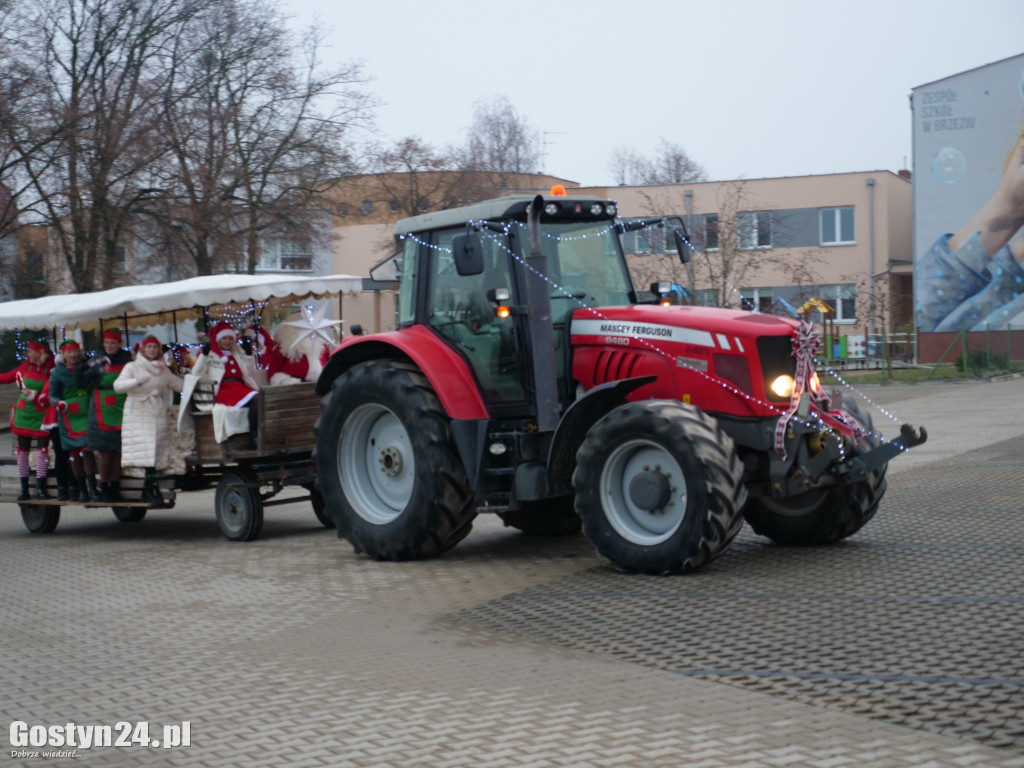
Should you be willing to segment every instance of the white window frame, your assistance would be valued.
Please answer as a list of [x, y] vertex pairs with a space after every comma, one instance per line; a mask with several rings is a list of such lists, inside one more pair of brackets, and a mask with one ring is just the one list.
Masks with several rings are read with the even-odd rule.
[[[855, 236], [855, 217], [854, 206], [839, 206], [819, 209], [819, 243], [823, 246], [853, 245], [856, 243]], [[844, 239], [842, 229], [842, 214], [845, 210], [851, 212], [851, 228], [850, 239]], [[833, 219], [833, 224], [837, 239], [829, 241], [825, 239], [825, 221], [830, 215]]]
[[[312, 271], [314, 259], [311, 246], [290, 238], [278, 238], [265, 238], [262, 243], [263, 251], [256, 267], [257, 271], [269, 271], [274, 272], [283, 271], [290, 272], [307, 273]], [[293, 258], [308, 259], [309, 266], [304, 268], [286, 267], [283, 262], [284, 258]]]
[[[738, 225], [737, 230], [738, 243], [740, 250], [768, 250], [773, 248], [772, 241], [773, 237], [771, 212], [759, 211], [738, 212]], [[768, 237], [768, 243], [761, 243], [762, 223], [766, 224]]]
[[[758, 288], [748, 288], [740, 290], [741, 301], [740, 306], [741, 309], [758, 313], [763, 311], [760, 306], [762, 298], [770, 298], [769, 308], [774, 301], [776, 289], [772, 287], [760, 287]], [[746, 306], [747, 302], [751, 304], [751, 307]], [[764, 292], [768, 296], [761, 296]]]
[[[835, 310], [833, 321], [837, 324], [853, 325], [858, 321], [856, 317], [858, 298], [856, 284], [834, 284], [821, 286], [819, 296], [823, 301]], [[852, 297], [854, 301], [854, 317], [844, 317], [843, 303], [840, 299], [841, 294], [852, 292]]]

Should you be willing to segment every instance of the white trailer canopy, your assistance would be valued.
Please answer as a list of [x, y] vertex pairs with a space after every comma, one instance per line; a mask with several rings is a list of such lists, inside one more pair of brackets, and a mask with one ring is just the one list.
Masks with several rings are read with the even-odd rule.
[[293, 303], [306, 299], [361, 293], [362, 279], [351, 275], [310, 276], [294, 277], [275, 275], [221, 274], [159, 284], [128, 286], [98, 292], [60, 295], [0, 303], [0, 330], [37, 330], [59, 328], [89, 330], [98, 328], [106, 321], [118, 320], [132, 327], [152, 326], [197, 317], [210, 307], [225, 308], [256, 304], [271, 306]]

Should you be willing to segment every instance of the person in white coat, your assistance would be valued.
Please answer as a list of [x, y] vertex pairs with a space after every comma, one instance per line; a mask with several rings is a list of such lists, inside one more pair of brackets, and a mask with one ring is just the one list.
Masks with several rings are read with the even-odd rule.
[[145, 479], [141, 501], [161, 503], [162, 499], [157, 483], [157, 474], [168, 469], [171, 464], [170, 452], [172, 448], [171, 425], [168, 416], [168, 392], [182, 392], [183, 380], [169, 370], [162, 356], [162, 345], [156, 337], [149, 336], [143, 340], [137, 358], [125, 366], [113, 384], [115, 391], [127, 393], [122, 422], [122, 467], [139, 467], [145, 470]]

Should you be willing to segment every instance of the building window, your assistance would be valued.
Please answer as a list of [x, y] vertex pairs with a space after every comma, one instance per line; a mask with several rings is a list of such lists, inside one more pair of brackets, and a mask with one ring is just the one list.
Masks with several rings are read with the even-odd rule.
[[394, 214], [399, 212], [400, 208], [398, 201], [394, 199], [390, 199], [388, 203], [388, 208], [390, 213]]
[[349, 203], [342, 203], [336, 207], [336, 216], [343, 217], [347, 215], [349, 211]]
[[841, 245], [854, 243], [854, 206], [820, 209], [820, 245]]
[[757, 249], [767, 249], [772, 247], [772, 238], [771, 215], [767, 212], [740, 212], [738, 216], [738, 225], [739, 247], [744, 250]]
[[264, 243], [264, 252], [257, 266], [257, 270], [280, 271], [310, 271], [312, 267], [312, 253], [309, 245], [290, 238], [283, 238], [279, 239], [267, 239]]
[[[820, 298], [835, 310], [832, 320], [839, 323], [852, 323], [856, 321], [856, 286], [852, 284], [841, 284], [821, 286]], [[821, 323], [822, 319], [819, 313], [815, 313], [815, 321]]]
[[704, 216], [704, 246], [705, 250], [714, 251], [719, 249], [719, 239], [718, 214], [708, 214]]
[[650, 229], [644, 229], [636, 232], [636, 254], [652, 254], [652, 239]]
[[774, 298], [774, 292], [772, 288], [751, 288], [751, 289], [741, 289], [741, 309], [766, 313], [771, 310]]
[[114, 249], [112, 266], [115, 271], [122, 272], [127, 270], [126, 247], [123, 245], [117, 245]]
[[372, 211], [373, 207], [373, 202], [369, 200], [364, 200], [361, 205], [362, 214], [367, 215]]
[[425, 212], [429, 210], [432, 204], [429, 198], [425, 197], [421, 197], [417, 203], [417, 207], [420, 212]]
[[693, 302], [695, 306], [714, 307], [718, 306], [718, 291], [713, 289], [708, 290], [697, 290], [693, 292]]

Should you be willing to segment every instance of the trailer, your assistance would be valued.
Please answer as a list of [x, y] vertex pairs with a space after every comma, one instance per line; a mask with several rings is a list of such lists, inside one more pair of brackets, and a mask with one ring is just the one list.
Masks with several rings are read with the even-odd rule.
[[[17, 501], [18, 481], [12, 457], [0, 456], [0, 504], [18, 504], [26, 528], [32, 533], [52, 533], [68, 508], [110, 507], [117, 520], [128, 523], [142, 522], [150, 510], [173, 509], [177, 493], [215, 487], [215, 515], [222, 533], [232, 541], [253, 541], [261, 532], [264, 508], [309, 500], [317, 519], [327, 527], [334, 527], [316, 490], [312, 454], [315, 443], [313, 428], [321, 408], [313, 382], [262, 387], [257, 395], [259, 419], [254, 448], [248, 434], [231, 436], [219, 443], [214, 438], [211, 382], [198, 381], [184, 407], [193, 425], [194, 442], [185, 459], [185, 473], [159, 479], [161, 502], [142, 501], [142, 478], [122, 477], [121, 502], [61, 501], [56, 499]], [[99, 292], [44, 297], [0, 304], [0, 331], [47, 332], [55, 343], [76, 331], [99, 330], [113, 325], [127, 330], [167, 326], [177, 343], [179, 323], [247, 314], [259, 324], [267, 311], [297, 305], [305, 301], [351, 295], [361, 291], [362, 279], [348, 275], [290, 277], [277, 275], [216, 275], [151, 285], [122, 287]], [[286, 488], [300, 488], [306, 495], [276, 498]]]

